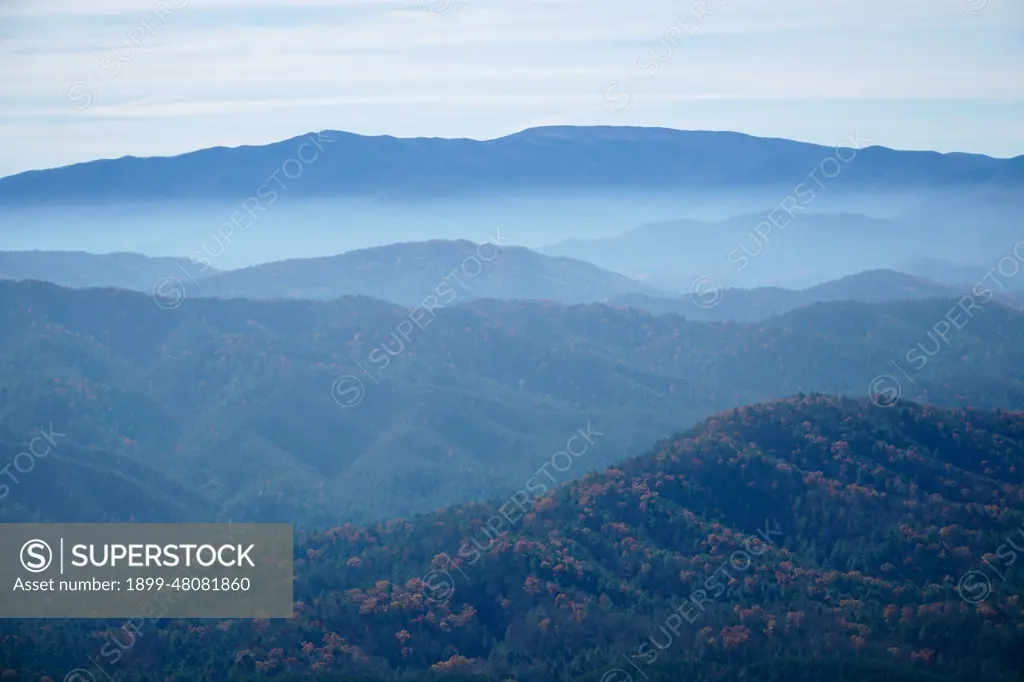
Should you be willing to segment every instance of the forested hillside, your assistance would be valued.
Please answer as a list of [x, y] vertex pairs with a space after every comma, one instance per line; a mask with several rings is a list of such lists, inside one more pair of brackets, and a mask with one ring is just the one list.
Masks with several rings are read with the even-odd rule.
[[[736, 680], [841, 679], [872, 680], [1012, 680], [1024, 664], [1024, 632], [1013, 541], [1024, 522], [1024, 413], [927, 407], [903, 401], [890, 409], [859, 400], [807, 395], [731, 410], [612, 468], [544, 493], [459, 506], [404, 520], [299, 534], [296, 550], [295, 617], [289, 621], [169, 622], [151, 626], [116, 667], [121, 679], [296, 679], [314, 674], [330, 679], [440, 678], [460, 672], [491, 680], [652, 679]], [[54, 678], [98, 646], [95, 623], [6, 623], [0, 626], [7, 635], [0, 666]]]
[[[419, 513], [444, 505], [507, 494], [551, 459], [574, 433], [590, 424], [604, 434], [571, 469], [555, 473], [558, 483], [609, 465], [721, 409], [809, 390], [865, 397], [880, 374], [898, 376], [903, 397], [941, 404], [1012, 408], [1024, 404], [1020, 367], [1024, 366], [1024, 316], [991, 303], [939, 344], [925, 333], [957, 303], [937, 300], [870, 305], [847, 303], [819, 304], [756, 324], [706, 323], [596, 305], [563, 306], [536, 302], [484, 301], [425, 313], [365, 298], [312, 301], [191, 300], [174, 311], [160, 308], [148, 295], [112, 290], [68, 290], [45, 284], [0, 282], [0, 343], [0, 442], [5, 460], [15, 457], [41, 427], [67, 434], [0, 502], [0, 520], [294, 521], [304, 528]], [[919, 344], [931, 353], [920, 368], [905, 358]]]

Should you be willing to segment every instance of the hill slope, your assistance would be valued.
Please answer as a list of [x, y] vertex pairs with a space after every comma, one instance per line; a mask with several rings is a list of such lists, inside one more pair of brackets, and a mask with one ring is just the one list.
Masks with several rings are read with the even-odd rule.
[[[316, 673], [341, 679], [435, 679], [455, 672], [489, 680], [624, 680], [639, 675], [654, 682], [683, 679], [704, 682], [790, 680], [1014, 680], [1024, 662], [1020, 574], [1009, 569], [1017, 554], [1003, 551], [1024, 522], [1024, 415], [902, 404], [890, 409], [869, 402], [810, 395], [721, 412], [686, 434], [661, 442], [646, 454], [553, 490], [366, 527], [346, 526], [299, 537], [296, 553], [295, 619], [289, 621], [165, 622], [152, 628], [118, 668], [124, 679], [243, 679], [247, 676], [287, 680]], [[94, 623], [56, 626], [61, 634], [40, 640], [38, 623], [3, 622], [0, 631], [10, 633], [0, 664], [37, 675], [58, 673], [97, 645], [85, 630], [103, 627]], [[970, 590], [985, 570], [990, 592]]]
[[[160, 309], [149, 296], [125, 291], [64, 289], [40, 283], [0, 283], [0, 384], [5, 390], [0, 415], [8, 444], [25, 443], [35, 429], [51, 424], [67, 437], [55, 457], [73, 459], [76, 467], [39, 466], [45, 473], [13, 488], [0, 505], [2, 520], [203, 520], [211, 517], [295, 521], [306, 527], [416, 513], [449, 504], [503, 494], [534, 473], [587, 423], [604, 434], [581, 467], [560, 474], [560, 481], [609, 464], [649, 442], [721, 409], [809, 390], [864, 396], [876, 375], [899, 375], [904, 397], [943, 404], [1014, 407], [1024, 402], [1024, 316], [991, 303], [916, 368], [906, 356], [918, 344], [932, 351], [927, 331], [956, 304], [942, 299], [871, 305], [851, 303], [818, 304], [755, 324], [705, 323], [597, 305], [575, 306], [483, 300], [421, 316], [382, 301], [351, 297], [328, 302], [195, 299], [175, 310]], [[79, 469], [132, 471], [119, 482], [152, 505], [126, 504], [124, 496], [74, 477]], [[894, 361], [912, 375], [910, 384], [891, 366]]]

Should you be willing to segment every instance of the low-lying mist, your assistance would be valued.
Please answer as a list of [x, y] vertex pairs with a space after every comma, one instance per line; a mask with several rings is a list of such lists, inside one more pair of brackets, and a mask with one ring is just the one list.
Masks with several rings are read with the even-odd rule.
[[135, 252], [153, 256], [181, 256], [223, 271], [281, 259], [312, 257], [393, 243], [434, 239], [466, 239], [480, 243], [498, 226], [508, 242], [547, 253], [575, 257], [670, 290], [686, 290], [697, 276], [712, 275], [728, 286], [804, 286], [871, 268], [896, 266], [910, 259], [940, 258], [968, 265], [984, 264], [1014, 246], [1018, 238], [1012, 221], [1017, 204], [1003, 200], [926, 193], [872, 194], [819, 190], [809, 202], [804, 199], [791, 222], [780, 208], [795, 193], [791, 187], [776, 187], [747, 191], [575, 193], [536, 193], [444, 198], [416, 202], [368, 197], [308, 198], [283, 194], [271, 205], [243, 208], [244, 197], [237, 202], [215, 201], [72, 204], [0, 209], [1, 250], [81, 250], [96, 253]]

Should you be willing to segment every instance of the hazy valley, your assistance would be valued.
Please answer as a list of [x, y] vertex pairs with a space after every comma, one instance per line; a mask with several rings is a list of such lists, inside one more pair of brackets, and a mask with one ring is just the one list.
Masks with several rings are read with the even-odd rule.
[[833, 147], [730, 133], [606, 126], [554, 126], [486, 140], [368, 136], [326, 130], [267, 145], [205, 149], [180, 156], [102, 160], [0, 178], [0, 462], [0, 523], [287, 523], [294, 527], [293, 618], [152, 619], [136, 632], [111, 619], [0, 620], [0, 680], [124, 682], [268, 679], [655, 682], [690, 678], [704, 682], [1017, 680], [1023, 663], [1016, 539], [1024, 524], [1024, 247], [1019, 228], [1024, 159], [895, 150], [865, 142]]

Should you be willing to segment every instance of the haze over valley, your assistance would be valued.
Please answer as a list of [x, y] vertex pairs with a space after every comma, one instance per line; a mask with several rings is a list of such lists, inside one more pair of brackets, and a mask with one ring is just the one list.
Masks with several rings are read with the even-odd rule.
[[1020, 682], [1024, 663], [1024, 156], [1024, 5], [1006, 0], [612, 2], [421, 0], [38, 0], [0, 4], [0, 564], [0, 682]]
[[[1012, 245], [1023, 202], [1014, 188], [1024, 181], [1024, 158], [1006, 159], [890, 150], [857, 136], [831, 147], [731, 134], [614, 127], [540, 128], [492, 141], [369, 138], [336, 131], [320, 131], [268, 146], [204, 150], [178, 157], [100, 161], [0, 178], [0, 218], [8, 250], [122, 251], [187, 258], [208, 268], [232, 269], [284, 259], [312, 257], [401, 242], [456, 238], [480, 243], [498, 226], [512, 243], [546, 253], [576, 257], [665, 289], [683, 290], [699, 275], [726, 276], [729, 286], [785, 285], [803, 287], [873, 268], [889, 268], [914, 258], [948, 259], [966, 265], [997, 259]], [[992, 240], [971, 239], [972, 229], [982, 229]]]

